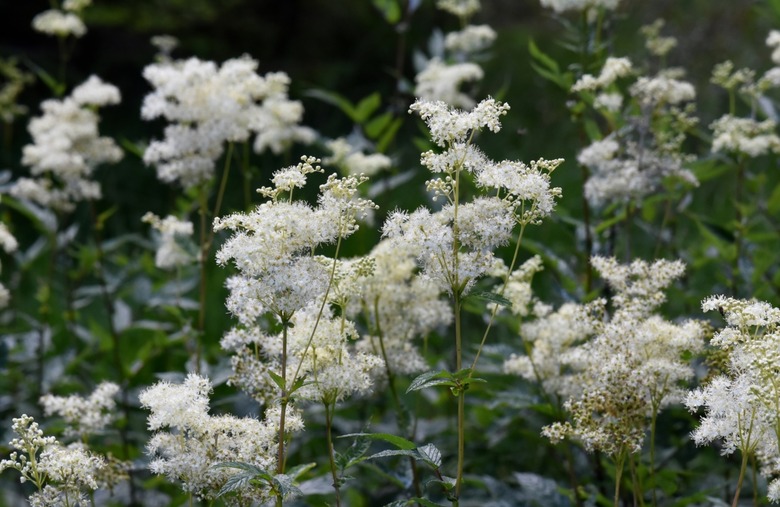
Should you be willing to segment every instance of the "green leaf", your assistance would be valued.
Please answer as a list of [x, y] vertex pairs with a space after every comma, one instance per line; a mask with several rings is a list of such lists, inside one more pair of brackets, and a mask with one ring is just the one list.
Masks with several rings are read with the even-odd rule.
[[381, 104], [381, 98], [380, 93], [376, 92], [362, 99], [357, 105], [355, 109], [355, 117], [353, 118], [356, 123], [361, 124], [365, 123]]
[[416, 497], [409, 500], [413, 503], [417, 503], [422, 505], [426, 507], [445, 507], [440, 504], [438, 504], [424, 498]]
[[353, 441], [353, 442], [346, 452], [342, 453], [336, 453], [335, 461], [340, 470], [343, 472], [350, 467], [360, 462], [370, 446], [370, 439], [366, 437], [359, 437]]
[[316, 467], [317, 463], [309, 463], [307, 464], [303, 464], [293, 467], [287, 471], [286, 475], [290, 477], [294, 480], [296, 480], [309, 471]]
[[442, 370], [443, 371], [432, 371], [424, 373], [414, 379], [406, 391], [407, 393], [438, 385], [453, 386], [457, 386], [453, 376], [450, 372]]
[[529, 39], [529, 43], [528, 45], [530, 56], [543, 67], [556, 74], [560, 74], [560, 69], [557, 63], [553, 58], [541, 51], [535, 43], [533, 39]]
[[284, 392], [286, 383], [285, 379], [278, 374], [274, 372], [269, 370], [268, 373], [269, 375], [272, 379], [275, 384]]
[[393, 114], [390, 112], [386, 112], [377, 116], [366, 123], [364, 127], [366, 135], [371, 139], [377, 139], [382, 133], [391, 123], [393, 119]]
[[376, 151], [380, 153], [384, 153], [388, 150], [389, 145], [394, 139], [396, 134], [403, 123], [403, 120], [400, 118], [395, 118], [388, 128], [377, 142], [376, 147]]
[[442, 462], [441, 453], [435, 445], [429, 443], [424, 446], [417, 448], [416, 450], [419, 455], [421, 459], [427, 463], [435, 469], [440, 468]]
[[400, 449], [407, 450], [413, 450], [417, 445], [413, 442], [404, 438], [395, 435], [384, 433], [354, 433], [340, 436], [339, 438], [356, 437], [366, 437], [375, 440], [383, 440], [395, 446]]
[[492, 292], [484, 291], [486, 292], [477, 292], [468, 294], [466, 298], [472, 298], [479, 299], [487, 301], [503, 306], [512, 308], [512, 302], [503, 296], [499, 294]]
[[778, 184], [773, 190], [767, 202], [767, 208], [769, 213], [776, 216], [780, 215], [780, 184]]
[[343, 112], [352, 120], [357, 123], [356, 117], [357, 115], [355, 107], [348, 99], [336, 93], [321, 89], [314, 89], [306, 92], [306, 95], [323, 101], [339, 108]]
[[220, 490], [218, 491], [217, 496], [219, 497], [231, 492], [238, 490], [247, 486], [256, 478], [256, 475], [250, 472], [240, 472], [240, 473], [230, 476]]
[[381, 451], [365, 458], [366, 460], [391, 456], [406, 456], [411, 457], [415, 459], [419, 459], [419, 455], [413, 450], [405, 450], [391, 449], [389, 450]]
[[402, 13], [401, 9], [396, 0], [372, 0], [373, 5], [380, 11], [387, 22], [392, 25], [398, 24], [401, 19]]

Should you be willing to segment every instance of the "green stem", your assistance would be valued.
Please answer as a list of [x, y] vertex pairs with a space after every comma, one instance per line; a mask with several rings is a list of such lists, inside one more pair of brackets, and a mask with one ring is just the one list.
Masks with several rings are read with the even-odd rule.
[[[453, 502], [453, 507], [457, 507], [462, 485], [465, 451], [465, 390], [461, 388], [458, 394], [457, 419], [458, 444], [457, 472], [455, 486], [455, 496]], [[462, 367], [462, 337], [461, 314], [461, 306], [460, 293], [456, 291], [454, 295], [455, 319], [456, 349], [456, 371], [460, 371]]]
[[326, 424], [326, 435], [328, 451], [328, 455], [336, 498], [336, 506], [341, 507], [339, 479], [334, 457], [334, 449], [332, 437], [332, 423], [335, 407], [335, 403], [324, 401]]
[[620, 488], [626, 454], [626, 450], [621, 450], [615, 460], [616, 469], [615, 474], [615, 480], [614, 499], [613, 503], [614, 507], [619, 507], [620, 493]]
[[[281, 375], [283, 386], [280, 395], [281, 404], [277, 453], [277, 474], [283, 474], [285, 469], [285, 424], [286, 410], [288, 403], [288, 395], [286, 379], [287, 367], [287, 354], [288, 338], [289, 318], [282, 320], [282, 346], [281, 369]], [[281, 502], [279, 498], [276, 501]]]
[[732, 507], [737, 507], [739, 502], [739, 498], [742, 487], [745, 474], [749, 457], [749, 453], [742, 451], [742, 459], [740, 471], [737, 485], [735, 495], [732, 502]]

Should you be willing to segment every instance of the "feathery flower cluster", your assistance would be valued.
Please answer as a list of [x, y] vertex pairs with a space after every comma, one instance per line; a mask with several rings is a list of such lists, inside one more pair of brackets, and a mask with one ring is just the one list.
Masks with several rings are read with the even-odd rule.
[[[643, 198], [653, 192], [668, 178], [693, 186], [698, 185], [698, 181], [690, 170], [684, 168], [690, 157], [681, 151], [686, 134], [698, 121], [692, 114], [695, 91], [691, 84], [680, 79], [680, 71], [667, 69], [654, 76], [639, 76], [629, 87], [627, 97], [632, 102], [622, 118], [625, 123], [608, 137], [595, 141], [578, 154], [578, 162], [590, 169], [590, 176], [585, 186], [585, 195], [593, 205], [601, 206], [612, 202]], [[625, 100], [616, 83], [617, 79], [632, 74], [631, 62], [625, 58], [608, 58], [600, 75], [596, 77], [586, 74], [572, 87], [572, 91], [581, 93], [584, 99], [592, 102], [593, 107], [612, 121], [621, 118], [618, 114]], [[588, 92], [598, 92], [592, 99]]]
[[20, 178], [11, 189], [11, 194], [17, 197], [28, 199], [40, 205], [60, 211], [73, 211], [76, 203], [83, 200], [93, 200], [101, 197], [100, 184], [89, 179], [93, 171], [99, 164], [119, 162], [124, 154], [111, 138], [99, 136], [97, 108], [121, 102], [118, 89], [92, 75], [88, 80], [75, 88], [69, 97], [61, 100], [49, 99], [40, 104], [44, 114], [31, 120], [28, 127], [34, 143], [24, 146], [22, 163], [29, 167], [34, 178]]
[[194, 230], [192, 222], [181, 220], [174, 216], [169, 215], [162, 219], [158, 216], [148, 211], [142, 218], [143, 222], [151, 224], [152, 228], [159, 232], [160, 236], [159, 244], [155, 256], [155, 265], [159, 268], [164, 269], [173, 268], [189, 264], [193, 261], [193, 256], [185, 247], [180, 244], [180, 240], [192, 237]]
[[144, 98], [141, 114], [146, 121], [161, 117], [171, 123], [165, 129], [165, 140], [151, 142], [144, 154], [144, 162], [157, 166], [159, 179], [168, 182], [178, 181], [186, 188], [194, 187], [210, 179], [213, 175], [216, 160], [222, 156], [224, 142], [246, 142], [252, 133], [258, 134], [253, 147], [258, 153], [269, 149], [279, 153], [295, 142], [311, 143], [316, 136], [313, 130], [298, 125], [304, 112], [300, 102], [288, 100], [287, 93], [290, 80], [285, 73], [271, 73], [260, 77], [256, 72], [258, 64], [255, 60], [245, 56], [225, 61], [219, 68], [215, 63], [192, 58], [185, 61], [165, 61], [147, 66], [144, 70], [144, 76], [155, 90]]
[[65, 436], [77, 436], [82, 439], [102, 431], [112, 421], [116, 404], [114, 397], [119, 390], [119, 386], [111, 382], [103, 382], [86, 398], [76, 395], [72, 395], [65, 397], [46, 394], [39, 399], [44, 411], [44, 415], [49, 416], [55, 414], [63, 418], [68, 425], [65, 431]]
[[33, 29], [41, 33], [62, 37], [72, 36], [78, 38], [82, 37], [86, 32], [86, 27], [82, 19], [82, 10], [91, 4], [91, 0], [64, 0], [62, 4], [62, 9], [49, 9], [35, 16], [32, 22]]
[[[660, 260], [650, 264], [637, 260], [628, 265], [620, 265], [613, 259], [595, 257], [591, 261], [614, 292], [612, 303], [615, 310], [609, 321], [601, 319], [605, 302], [595, 302], [586, 307], [571, 304], [543, 319], [541, 323], [525, 325], [523, 331], [531, 333], [533, 346], [527, 360], [511, 358], [506, 368], [529, 378], [531, 373], [547, 389], [555, 390], [553, 394], [570, 397], [563, 406], [571, 415], [571, 421], [555, 423], [544, 428], [543, 434], [555, 442], [567, 437], [577, 438], [590, 450], [601, 450], [615, 458], [640, 451], [649, 422], [663, 407], [682, 400], [684, 393], [678, 385], [693, 376], [693, 369], [682, 358], [687, 353], [694, 353], [702, 349], [704, 344], [704, 327], [700, 322], [688, 321], [678, 324], [666, 321], [654, 313], [665, 299], [664, 290], [683, 273], [683, 263]], [[550, 329], [556, 323], [562, 327]], [[569, 371], [568, 377], [561, 373]]]
[[8, 443], [15, 450], [8, 459], [0, 460], [0, 472], [10, 468], [19, 470], [21, 482], [31, 482], [38, 490], [30, 496], [29, 501], [32, 506], [67, 505], [83, 504], [85, 498], [84, 493], [88, 490], [95, 490], [99, 487], [96, 478], [105, 467], [105, 462], [102, 458], [92, 454], [79, 444], [74, 444], [64, 447], [52, 436], [46, 436], [31, 416], [24, 415], [13, 419], [12, 429], [17, 436]]
[[[540, 256], [536, 255], [527, 260], [513, 271], [509, 273], [508, 268], [502, 259], [496, 259], [496, 261], [491, 269], [491, 275], [506, 281], [505, 285], [499, 285], [494, 288], [494, 292], [499, 293], [504, 286], [502, 296], [512, 303], [508, 310], [515, 316], [525, 317], [529, 315], [532, 304], [536, 302], [531, 287], [531, 281], [534, 275], [543, 269], [542, 260]], [[504, 307], [498, 306], [499, 311]]]
[[761, 472], [770, 482], [768, 496], [771, 501], [780, 503], [780, 400], [780, 388], [777, 384], [777, 372], [780, 367], [780, 310], [765, 302], [739, 299], [723, 296], [712, 296], [702, 301], [702, 310], [707, 311], [717, 310], [724, 316], [727, 326], [716, 333], [710, 343], [723, 350], [728, 356], [724, 372], [705, 385], [688, 393], [686, 404], [692, 412], [705, 409], [700, 424], [691, 435], [698, 446], [722, 440], [721, 453], [726, 456], [737, 450], [746, 455], [755, 454], [763, 465]]
[[[408, 248], [415, 253], [425, 276], [429, 278], [443, 291], [465, 294], [479, 278], [493, 266], [493, 250], [509, 241], [516, 224], [537, 223], [551, 212], [560, 189], [550, 187], [549, 175], [562, 160], [537, 161], [528, 166], [520, 162], [491, 162], [478, 148], [471, 144], [473, 133], [485, 128], [497, 133], [501, 129], [500, 118], [510, 108], [506, 104], [490, 99], [483, 100], [470, 113], [454, 109], [442, 102], [432, 102], [418, 99], [410, 108], [410, 112], [416, 112], [428, 125], [433, 141], [445, 150], [439, 154], [431, 151], [422, 154], [420, 161], [434, 173], [443, 175], [428, 182], [428, 189], [434, 192], [435, 198], [444, 197], [447, 202], [442, 209], [433, 213], [423, 207], [410, 214], [400, 211], [392, 213], [384, 225], [383, 236], [406, 243]], [[462, 204], [457, 197], [459, 180], [470, 174], [480, 187], [504, 196], [482, 196]]]
[[543, 7], [552, 8], [555, 12], [559, 13], [567, 11], [589, 11], [592, 9], [602, 8], [608, 10], [615, 10], [621, 0], [540, 0]]
[[[152, 458], [149, 467], [153, 474], [165, 475], [172, 480], [180, 481], [183, 490], [203, 499], [213, 500], [226, 481], [239, 470], [214, 466], [221, 463], [236, 461], [252, 464], [264, 470], [273, 470], [276, 462], [274, 448], [277, 429], [272, 418], [262, 421], [249, 417], [239, 418], [229, 415], [209, 416], [209, 394], [212, 388], [209, 379], [190, 373], [181, 385], [162, 381], [148, 388], [138, 396], [142, 406], [151, 411], [147, 421], [149, 429], [155, 431], [147, 446], [147, 452]], [[270, 495], [266, 488], [254, 482], [248, 482], [237, 490], [238, 499], [245, 502], [267, 500]], [[290, 414], [288, 419], [291, 428], [302, 428], [302, 420], [295, 414]]]
[[347, 305], [347, 315], [355, 320], [361, 313], [366, 313], [370, 328], [370, 334], [362, 337], [356, 344], [358, 349], [375, 354], [382, 353], [389, 369], [400, 374], [418, 373], [428, 368], [425, 360], [414, 341], [427, 335], [435, 329], [450, 325], [453, 317], [451, 306], [441, 298], [438, 288], [429, 280], [415, 275], [416, 269], [415, 255], [403, 243], [390, 239], [384, 239], [365, 257], [373, 263], [372, 272], [356, 279], [354, 294]]
[[386, 155], [379, 153], [374, 153], [367, 155], [354, 147], [344, 138], [339, 138], [326, 143], [326, 147], [331, 151], [332, 155], [324, 159], [323, 163], [338, 167], [341, 172], [346, 175], [358, 175], [362, 174], [369, 177], [374, 175], [383, 170], [390, 168], [392, 164], [391, 159]]

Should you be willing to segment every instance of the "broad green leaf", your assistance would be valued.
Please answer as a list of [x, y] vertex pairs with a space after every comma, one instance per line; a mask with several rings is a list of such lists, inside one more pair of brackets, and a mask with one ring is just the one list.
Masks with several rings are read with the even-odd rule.
[[424, 373], [414, 379], [406, 391], [407, 393], [438, 385], [453, 386], [457, 385], [455, 382], [452, 374], [443, 370], [441, 371], [432, 371]]
[[340, 438], [355, 437], [366, 437], [375, 440], [383, 440], [395, 446], [400, 449], [409, 450], [416, 448], [416, 444], [404, 438], [395, 435], [384, 433], [355, 433], [351, 434], [347, 434], [339, 437]]
[[366, 135], [371, 139], [377, 139], [382, 133], [391, 123], [393, 119], [393, 114], [390, 112], [386, 112], [377, 116], [366, 123], [364, 127]]
[[381, 451], [365, 458], [366, 460], [385, 457], [392, 456], [406, 456], [411, 457], [415, 459], [419, 459], [419, 455], [413, 450], [404, 450], [392, 449], [390, 450]]
[[380, 93], [376, 92], [362, 99], [357, 105], [355, 109], [355, 116], [354, 121], [359, 124], [363, 125], [379, 107], [381, 104], [381, 98]]
[[254, 473], [246, 471], [230, 476], [220, 490], [218, 491], [217, 496], [219, 497], [231, 492], [238, 490], [245, 487], [251, 483], [251, 481], [257, 477]]
[[508, 307], [512, 307], [512, 302], [503, 296], [499, 294], [492, 292], [485, 291], [483, 292], [477, 292], [468, 294], [467, 298], [472, 298], [479, 299], [494, 303], [503, 306]]
[[346, 98], [336, 93], [321, 89], [313, 89], [306, 92], [306, 95], [323, 101], [339, 108], [343, 112], [352, 120], [357, 123], [355, 106]]
[[291, 468], [287, 471], [286, 475], [290, 477], [294, 480], [296, 480], [303, 475], [317, 466], [317, 463], [306, 463], [308, 464], [303, 464], [295, 466]]
[[390, 145], [399, 129], [403, 123], [403, 120], [400, 118], [395, 118], [390, 125], [384, 132], [377, 142], [376, 147], [376, 151], [380, 153], [385, 153]]
[[535, 43], [533, 39], [529, 39], [529, 43], [528, 46], [531, 57], [537, 62], [545, 68], [557, 74], [560, 74], [560, 69], [557, 63], [553, 58], [541, 51]]

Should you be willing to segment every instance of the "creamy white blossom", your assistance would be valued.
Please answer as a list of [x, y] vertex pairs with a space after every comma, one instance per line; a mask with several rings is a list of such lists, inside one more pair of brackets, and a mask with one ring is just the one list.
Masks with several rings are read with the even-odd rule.
[[86, 34], [86, 27], [81, 18], [77, 15], [71, 12], [66, 12], [56, 9], [49, 9], [35, 16], [32, 23], [33, 29], [44, 34], [62, 37], [73, 36], [77, 38], [81, 37]]
[[457, 63], [447, 63], [438, 58], [433, 58], [428, 62], [426, 67], [418, 73], [415, 79], [414, 95], [428, 101], [441, 101], [456, 107], [469, 108], [474, 107], [474, 100], [460, 90], [461, 84], [481, 80], [485, 72], [476, 64], [471, 62]]
[[157, 250], [155, 256], [155, 265], [163, 269], [172, 268], [189, 264], [194, 261], [194, 256], [179, 242], [192, 236], [194, 232], [193, 222], [181, 220], [174, 216], [168, 215], [163, 219], [148, 211], [142, 218], [143, 222], [151, 224], [154, 229], [159, 232], [160, 238]]
[[47, 394], [41, 397], [39, 401], [43, 408], [44, 415], [49, 416], [55, 414], [63, 418], [68, 425], [65, 432], [66, 435], [75, 435], [83, 438], [101, 432], [113, 420], [116, 404], [114, 397], [119, 390], [119, 386], [111, 382], [101, 382], [87, 398], [78, 395], [58, 396]]

